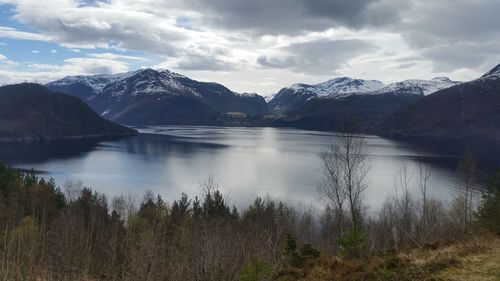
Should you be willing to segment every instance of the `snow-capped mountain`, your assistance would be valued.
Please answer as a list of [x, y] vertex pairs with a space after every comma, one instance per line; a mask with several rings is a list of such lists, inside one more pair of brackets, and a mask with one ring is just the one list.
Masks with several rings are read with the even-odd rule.
[[306, 84], [295, 84], [289, 87], [281, 89], [269, 102], [268, 104], [271, 109], [277, 112], [285, 112], [294, 109], [304, 103], [314, 98], [344, 98], [353, 95], [371, 93], [385, 86], [382, 82], [375, 80], [371, 80], [355, 79], [347, 77], [340, 77], [321, 83], [312, 85]]
[[375, 94], [385, 94], [408, 95], [429, 95], [440, 90], [453, 86], [461, 82], [453, 81], [446, 77], [437, 77], [430, 80], [422, 80], [414, 79], [406, 80], [399, 82], [392, 83], [372, 93]]
[[[267, 106], [263, 97], [255, 94], [239, 94], [232, 91], [220, 84], [193, 80], [185, 76], [166, 70], [143, 69], [135, 71], [112, 75], [71, 76], [46, 84], [50, 90], [64, 93], [79, 97], [89, 104], [97, 113], [109, 119], [125, 123], [156, 124], [169, 124], [173, 120], [180, 122], [176, 117], [166, 115], [172, 114], [183, 117], [180, 119], [189, 119], [190, 111], [194, 110], [210, 112], [210, 114], [230, 112], [241, 112], [247, 114], [259, 114], [267, 111]], [[181, 112], [180, 107], [184, 107], [186, 112]], [[179, 108], [173, 108], [176, 103]], [[150, 116], [156, 111], [154, 117]]]
[[498, 65], [483, 75], [481, 78], [484, 78], [490, 76], [493, 78], [495, 78], [494, 76], [498, 77], [499, 79], [500, 77], [500, 64], [498, 64]]
[[394, 95], [398, 96], [407, 95], [414, 95], [421, 96], [428, 95], [440, 90], [456, 85], [461, 82], [452, 81], [448, 78], [444, 77], [437, 77], [430, 80], [423, 80], [413, 79], [389, 84], [385, 86], [382, 82], [375, 80], [370, 80], [354, 79], [346, 77], [340, 77], [316, 85], [296, 84], [281, 90], [268, 102], [269, 107], [275, 112], [282, 113], [296, 109], [312, 99], [323, 98], [344, 99], [356, 95]]
[[[119, 99], [123, 96], [152, 95], [157, 95], [161, 98], [171, 95], [189, 95], [201, 97], [202, 94], [184, 84], [190, 79], [188, 77], [166, 70], [141, 69], [136, 71], [111, 75], [105, 74], [86, 76], [69, 76], [64, 78], [47, 84], [47, 87], [61, 91], [68, 90], [72, 94], [71, 88], [77, 86], [86, 88], [86, 95], [82, 95], [82, 99], [91, 100], [96, 96], [108, 93], [113, 97]], [[227, 89], [227, 93], [236, 94]], [[204, 83], [208, 85], [213, 84], [218, 85], [215, 83]]]
[[500, 139], [500, 130], [498, 126], [500, 122], [500, 64], [479, 78], [468, 82], [464, 82], [436, 92], [431, 95], [426, 96], [411, 104], [400, 111], [396, 112], [386, 119], [382, 127], [383, 132], [398, 135], [412, 136], [479, 137], [484, 137]]
[[324, 97], [339, 98], [354, 94], [366, 93], [374, 91], [380, 89], [385, 85], [381, 82], [376, 80], [372, 80], [354, 79], [347, 77], [340, 77], [325, 82], [313, 85], [303, 84], [295, 84], [290, 87], [288, 87], [297, 93], [303, 93], [310, 92], [314, 93], [318, 97]]

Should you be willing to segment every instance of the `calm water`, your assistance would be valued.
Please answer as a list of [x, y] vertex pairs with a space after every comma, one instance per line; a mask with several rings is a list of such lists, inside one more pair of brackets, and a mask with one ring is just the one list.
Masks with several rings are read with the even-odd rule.
[[[320, 165], [317, 154], [336, 136], [332, 133], [304, 131], [295, 129], [187, 127], [166, 126], [143, 128], [140, 135], [124, 139], [109, 141], [66, 141], [32, 144], [0, 144], [0, 161], [25, 169], [35, 169], [47, 177], [53, 177], [61, 185], [67, 181], [82, 181], [85, 185], [105, 193], [109, 196], [133, 194], [141, 197], [147, 189], [160, 194], [170, 202], [184, 192], [192, 196], [199, 194], [199, 184], [211, 173], [218, 179], [220, 189], [228, 195], [230, 201], [238, 206], [246, 206], [256, 196], [268, 196], [295, 204], [318, 205], [318, 196], [315, 188], [321, 180]], [[432, 177], [429, 184], [433, 196], [445, 199], [452, 197], [456, 183], [456, 167], [467, 146], [479, 159], [482, 178], [492, 174], [496, 167], [500, 167], [500, 147], [498, 142], [471, 142], [452, 140], [391, 140], [368, 135], [367, 139], [371, 169], [367, 176], [369, 185], [365, 198], [372, 210], [379, 206], [394, 189], [394, 180], [403, 162], [412, 170], [417, 162], [424, 162], [432, 167]]]

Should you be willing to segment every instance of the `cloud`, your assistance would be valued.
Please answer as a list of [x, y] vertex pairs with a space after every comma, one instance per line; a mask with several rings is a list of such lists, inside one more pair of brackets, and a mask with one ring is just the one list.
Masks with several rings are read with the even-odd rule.
[[242, 30], [259, 35], [270, 34], [274, 35], [281, 34], [296, 34], [306, 31], [323, 31], [333, 27], [344, 26], [352, 28], [361, 28], [367, 26], [381, 26], [399, 20], [399, 8], [404, 7], [405, 1], [396, 2], [387, 0], [353, 0], [349, 1], [337, 0], [255, 0], [251, 1], [243, 0], [215, 0], [211, 1], [197, 0], [185, 0], [185, 8], [199, 12], [204, 23], [226, 30]]
[[497, 13], [500, 9], [500, 1], [494, 0], [479, 0], [475, 1], [463, 0], [441, 0], [439, 1], [415, 1], [409, 10], [403, 16], [408, 19], [403, 23], [395, 27], [403, 36], [410, 46], [424, 57], [433, 62], [435, 71], [450, 71], [462, 68], [475, 68], [479, 67], [484, 71], [498, 63], [500, 59], [498, 52], [500, 45], [500, 18]]
[[296, 72], [312, 74], [328, 74], [333, 75], [337, 69], [354, 57], [364, 54], [376, 51], [378, 47], [369, 41], [358, 39], [343, 39], [339, 40], [321, 39], [318, 39], [305, 42], [295, 43], [281, 48], [281, 53], [288, 54], [285, 56], [261, 56], [257, 59], [257, 63], [264, 67], [277, 68], [289, 68]]
[[[25, 40], [42, 41], [50, 41], [53, 39], [50, 37], [45, 35], [27, 32], [18, 30], [14, 28], [2, 26], [0, 26], [0, 37], [4, 38], [17, 39]], [[5, 43], [2, 44], [5, 45]]]
[[[415, 1], [405, 0], [252, 0], [109, 0], [84, 2], [79, 0], [0, 0], [0, 3], [10, 3], [11, 19], [20, 23], [15, 27], [0, 27], [0, 37], [12, 39], [50, 42], [80, 53], [75, 55], [85, 60], [56, 64], [55, 73], [59, 76], [61, 67], [72, 72], [92, 73], [97, 70], [110, 71], [124, 70], [129, 64], [154, 65], [157, 61], [147, 61], [138, 56], [128, 56], [126, 51], [133, 50], [145, 54], [149, 58], [161, 58], [160, 66], [174, 69], [197, 78], [220, 81], [245, 91], [274, 91], [296, 79], [306, 82], [329, 78], [334, 75], [359, 76], [366, 78], [393, 81], [414, 78], [428, 78], [439, 75], [451, 75], [456, 79], [471, 79], [500, 62], [500, 16], [500, 1], [496, 0], [419, 0]], [[107, 62], [113, 66], [105, 68], [102, 64]], [[43, 77], [50, 75], [40, 70]], [[231, 72], [231, 78], [226, 78], [227, 72]], [[270, 80], [264, 83], [262, 77]], [[101, 53], [101, 47], [107, 50]]]
[[190, 45], [180, 53], [178, 58], [170, 59], [157, 66], [172, 68], [178, 70], [205, 71], [224, 71], [235, 70], [236, 62], [230, 59], [231, 55], [228, 49], [218, 46], [202, 46]]
[[62, 67], [80, 68], [78, 70], [74, 70], [74, 72], [84, 73], [89, 74], [108, 74], [125, 72], [129, 70], [128, 66], [125, 62], [114, 60], [108, 59], [86, 58], [71, 58], [64, 60], [68, 64]]
[[0, 29], [0, 36], [18, 38], [22, 37], [55, 42], [70, 48], [109, 48], [113, 47], [147, 51], [166, 54], [174, 54], [176, 49], [175, 43], [186, 39], [186, 34], [182, 32], [183, 29], [172, 24], [173, 19], [167, 16], [157, 17], [149, 13], [124, 8], [120, 9], [118, 4], [99, 2], [91, 6], [81, 6], [79, 1], [45, 1], [41, 2], [37, 0], [23, 0], [21, 1], [6, 1], [15, 5], [13, 18], [26, 25], [39, 30], [42, 34], [27, 33], [9, 29]]
[[489, 40], [479, 44], [472, 42], [457, 42], [452, 45], [448, 44], [443, 45], [437, 44], [426, 48], [420, 51], [422, 56], [432, 61], [434, 65], [433, 69], [436, 71], [445, 72], [450, 72], [458, 69], [465, 68], [475, 69], [477, 70], [482, 69], [484, 72], [500, 62], [500, 53], [497, 51], [500, 50], [500, 41]]
[[0, 59], [0, 83], [15, 83], [27, 81], [32, 81], [42, 83], [46, 83], [70, 75], [88, 75], [108, 73], [111, 74], [129, 71], [128, 63], [116, 60], [81, 57], [76, 57], [74, 58], [65, 59], [62, 64], [48, 64], [30, 63], [26, 65], [27, 69], [22, 70], [10, 69], [1, 67], [4, 60]]
[[231, 63], [205, 56], [195, 55], [187, 57], [183, 57], [176, 62], [172, 67], [176, 69], [186, 70], [203, 71], [226, 71], [233, 70], [234, 66]]
[[284, 68], [288, 68], [294, 65], [295, 65], [295, 59], [291, 56], [278, 56], [274, 57], [270, 56], [262, 55], [257, 58], [257, 63], [262, 66], [264, 67], [273, 68], [279, 68], [277, 69]]
[[7, 56], [0, 54], [0, 67], [9, 67], [16, 66], [17, 64], [17, 63], [9, 59]]
[[125, 60], [140, 61], [147, 61], [148, 59], [142, 57], [125, 55], [112, 53], [107, 52], [109, 53], [92, 53], [86, 54], [89, 56], [95, 58], [113, 60], [121, 59]]

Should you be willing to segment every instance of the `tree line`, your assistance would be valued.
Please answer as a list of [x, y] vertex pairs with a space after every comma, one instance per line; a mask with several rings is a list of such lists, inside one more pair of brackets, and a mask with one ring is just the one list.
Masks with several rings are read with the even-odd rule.
[[[320, 256], [338, 256], [348, 259], [358, 259], [371, 254], [418, 247], [431, 247], [439, 241], [453, 241], [467, 238], [480, 228], [500, 234], [500, 173], [492, 180], [482, 199], [475, 200], [476, 161], [468, 153], [458, 168], [461, 184], [450, 204], [446, 204], [428, 195], [431, 169], [423, 164], [418, 166], [415, 175], [404, 165], [394, 183], [394, 191], [375, 215], [367, 215], [363, 195], [367, 187], [366, 178], [369, 167], [364, 139], [346, 129], [318, 156], [323, 166], [324, 181], [317, 188], [325, 202], [322, 210], [292, 207], [283, 202], [258, 197], [246, 208], [239, 210], [230, 204], [219, 189], [215, 176], [210, 176], [200, 184], [200, 194], [191, 199], [186, 193], [170, 203], [148, 191], [141, 200], [131, 196], [122, 196], [111, 199], [78, 183], [69, 183], [60, 188], [54, 181], [37, 177], [34, 173], [22, 173], [0, 164], [0, 280], [253, 280], [293, 280], [284, 278], [283, 272], [305, 267]], [[419, 194], [411, 194], [411, 185], [417, 185]]]

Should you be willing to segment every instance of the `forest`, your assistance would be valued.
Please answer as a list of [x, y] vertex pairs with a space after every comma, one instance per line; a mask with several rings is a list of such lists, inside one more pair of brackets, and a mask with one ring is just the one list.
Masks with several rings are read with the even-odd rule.
[[[491, 180], [484, 192], [477, 191], [477, 164], [471, 154], [466, 154], [456, 171], [461, 183], [448, 204], [428, 196], [428, 180], [432, 171], [425, 165], [418, 165], [418, 174], [411, 174], [407, 166], [402, 166], [398, 177], [394, 181], [394, 194], [388, 194], [386, 202], [374, 213], [367, 212], [363, 195], [367, 187], [365, 176], [369, 169], [363, 138], [346, 132], [319, 155], [323, 169], [324, 181], [314, 190], [324, 199], [320, 208], [301, 208], [268, 198], [258, 197], [245, 208], [237, 210], [220, 190], [215, 176], [211, 175], [200, 184], [200, 193], [192, 198], [182, 193], [178, 199], [170, 201], [148, 191], [141, 200], [133, 195], [110, 198], [78, 182], [69, 182], [60, 186], [54, 180], [41, 178], [32, 172], [21, 172], [4, 165], [0, 166], [0, 280], [243, 280], [430, 280], [434, 271], [458, 264], [457, 258], [437, 255], [422, 264], [416, 264], [404, 254], [414, 250], [433, 251], [452, 245], [465, 245], [466, 252], [485, 248], [474, 241], [494, 241], [500, 232], [500, 173]], [[411, 194], [410, 185], [418, 186], [419, 194]]]

